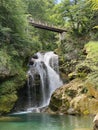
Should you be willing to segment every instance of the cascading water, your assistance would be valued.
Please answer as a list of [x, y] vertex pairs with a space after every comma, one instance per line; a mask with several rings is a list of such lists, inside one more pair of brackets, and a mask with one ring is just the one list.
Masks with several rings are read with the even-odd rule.
[[39, 53], [39, 52], [32, 58], [31, 59], [29, 65], [30, 63], [30, 68], [28, 72], [28, 78], [29, 76], [28, 81], [28, 110], [32, 110], [32, 112], [35, 108], [37, 110], [38, 108], [42, 108], [48, 106], [50, 99], [51, 96], [54, 90], [55, 90], [63, 84], [61, 80], [60, 79], [59, 74], [58, 59], [58, 55], [54, 54], [54, 52], [50, 51], [52, 52], [43, 53]]

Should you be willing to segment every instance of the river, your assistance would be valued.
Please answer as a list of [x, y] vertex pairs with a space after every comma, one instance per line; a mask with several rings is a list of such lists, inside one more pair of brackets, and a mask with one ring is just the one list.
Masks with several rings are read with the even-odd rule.
[[63, 115], [52, 115], [48, 114], [34, 113], [30, 113], [26, 114], [18, 114], [10, 116], [12, 117], [16, 117], [16, 120], [3, 122], [4, 121], [0, 122], [0, 130], [92, 130], [92, 120], [93, 118], [89, 116], [79, 116]]

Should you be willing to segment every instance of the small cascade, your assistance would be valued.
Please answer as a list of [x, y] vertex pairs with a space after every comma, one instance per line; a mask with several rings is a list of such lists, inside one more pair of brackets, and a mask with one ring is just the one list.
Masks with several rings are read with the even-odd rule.
[[54, 54], [54, 52], [50, 51], [52, 52], [43, 53], [39, 53], [39, 52], [31, 58], [29, 63], [30, 67], [28, 73], [28, 78], [29, 76], [28, 81], [28, 109], [26, 110], [30, 111], [34, 111], [32, 110], [39, 112], [39, 108], [40, 109], [44, 107], [48, 106], [50, 99], [51, 96], [54, 91], [63, 84], [61, 80], [60, 81], [59, 72], [58, 59], [58, 55]]

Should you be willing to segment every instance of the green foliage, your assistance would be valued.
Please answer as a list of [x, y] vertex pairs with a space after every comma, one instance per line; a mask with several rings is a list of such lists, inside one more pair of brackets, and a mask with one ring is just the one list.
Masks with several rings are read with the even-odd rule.
[[5, 81], [5, 82], [1, 84], [0, 89], [0, 96], [2, 95], [9, 94], [13, 94], [11, 93], [15, 94], [16, 92], [15, 87], [15, 83], [14, 82], [9, 80], [10, 81]]
[[98, 57], [97, 59], [98, 55], [98, 42], [91, 41], [90, 43], [89, 41], [89, 43], [85, 45], [85, 50], [86, 48], [87, 55], [85, 63], [89, 65], [91, 69], [92, 68], [94, 70], [98, 71], [98, 66], [97, 68], [98, 62]]
[[85, 1], [83, 0], [77, 0], [79, 1], [72, 0], [74, 1], [66, 0], [68, 1], [63, 0], [62, 5], [62, 9], [63, 19], [64, 17], [66, 27], [70, 28], [72, 30], [69, 30], [73, 32], [71, 33], [75, 33], [74, 34], [79, 36], [87, 34], [91, 30], [93, 22], [92, 24], [92, 18], [94, 17], [94, 13], [91, 9], [89, 4], [88, 4], [86, 0]]
[[93, 72], [89, 74], [86, 78], [86, 82], [92, 83], [93, 84], [92, 88], [93, 86], [97, 89], [95, 90], [98, 90], [98, 71], [94, 72]]
[[7, 64], [10, 60], [10, 55], [9, 57], [5, 51], [7, 51], [2, 49], [0, 52], [0, 68], [5, 67], [7, 67], [8, 64]]
[[[13, 0], [4, 0], [0, 1], [0, 25], [1, 25], [3, 29], [0, 30], [0, 33], [4, 36], [6, 35], [5, 39], [3, 40], [7, 42], [12, 42], [14, 37], [17, 37], [14, 35], [18, 35], [16, 36], [23, 38], [27, 36], [25, 35], [27, 35], [25, 30], [26, 30], [28, 23], [27, 25], [27, 20], [25, 12], [25, 7], [24, 3], [20, 0], [13, 1]], [[6, 34], [7, 32], [7, 36]]]
[[[54, 22], [56, 26], [56, 22], [55, 22], [53, 17], [52, 16], [54, 12], [52, 9], [55, 5], [55, 1], [51, 0], [47, 1], [49, 0], [43, 1], [45, 0], [38, 0], [37, 2], [34, 0], [29, 0], [28, 3], [28, 11], [30, 15], [30, 17], [31, 15], [33, 19], [38, 22], [41, 21], [39, 22], [50, 24], [48, 25], [52, 26]], [[32, 28], [33, 32], [31, 35], [32, 35], [33, 39], [36, 39], [36, 42], [39, 44], [37, 44], [40, 48], [38, 49], [42, 50], [46, 50], [44, 51], [51, 50], [55, 50], [53, 49], [57, 48], [56, 39], [57, 41], [56, 34], [56, 33], [45, 30]]]
[[3, 114], [1, 113], [6, 113], [10, 112], [10, 111], [13, 107], [15, 102], [17, 99], [17, 98], [16, 94], [8, 94], [6, 95], [0, 96], [0, 113]]
[[24, 59], [22, 61], [19, 53], [14, 47], [13, 47], [9, 49], [9, 48], [6, 47], [8, 46], [4, 46], [0, 51], [0, 111], [1, 115], [3, 113], [9, 112], [13, 107], [17, 99], [17, 90], [22, 87], [24, 86], [26, 79], [26, 68], [24, 65], [23, 67]]
[[92, 3], [92, 7], [94, 10], [98, 10], [98, 0], [90, 0], [88, 1]]
[[[91, 7], [93, 11], [94, 9], [97, 13], [97, 17], [98, 15], [98, 0], [89, 0], [89, 3], [91, 3]], [[98, 25], [95, 25], [94, 28], [95, 30], [97, 28], [98, 30]], [[98, 22], [97, 20], [96, 24]], [[95, 17], [96, 17], [96, 16], [95, 15]]]
[[76, 66], [77, 74], [79, 77], [79, 74], [86, 74], [84, 78], [85, 78], [86, 82], [88, 82], [94, 84], [95, 88], [98, 88], [98, 42], [97, 41], [95, 42], [96, 41], [92, 41], [90, 42], [85, 45], [85, 49], [83, 50], [85, 50], [87, 55], [86, 56], [85, 60], [81, 62]]

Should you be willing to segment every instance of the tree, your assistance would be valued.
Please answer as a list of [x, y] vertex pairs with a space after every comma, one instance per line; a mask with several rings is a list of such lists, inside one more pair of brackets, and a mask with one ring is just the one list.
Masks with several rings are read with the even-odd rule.
[[95, 12], [91, 10], [90, 4], [86, 1], [88, 0], [77, 0], [79, 1], [75, 0], [71, 1], [72, 0], [63, 0], [61, 4], [63, 5], [61, 5], [62, 7], [62, 11], [61, 9], [62, 16], [65, 22], [65, 26], [69, 28], [70, 28], [70, 29], [74, 34], [79, 36], [80, 34], [80, 36], [86, 34], [88, 34], [91, 30], [95, 23], [93, 23], [94, 17]]
[[24, 36], [25, 38], [27, 34], [26, 33], [27, 25], [28, 27], [27, 17], [25, 13], [26, 11], [24, 2], [23, 2], [20, 0], [14, 0], [16, 1], [10, 0], [0, 0], [0, 29], [1, 27], [0, 33], [2, 37], [3, 35], [3, 37], [4, 42], [14, 42], [14, 38], [16, 38], [20, 37], [20, 38], [24, 39]]
[[[92, 5], [92, 9], [97, 11], [98, 13], [98, 0], [90, 0], [89, 3], [90, 1]], [[94, 27], [94, 28], [98, 28], [98, 25]]]
[[98, 0], [90, 0], [91, 3], [92, 1], [93, 8], [94, 10], [98, 10]]

